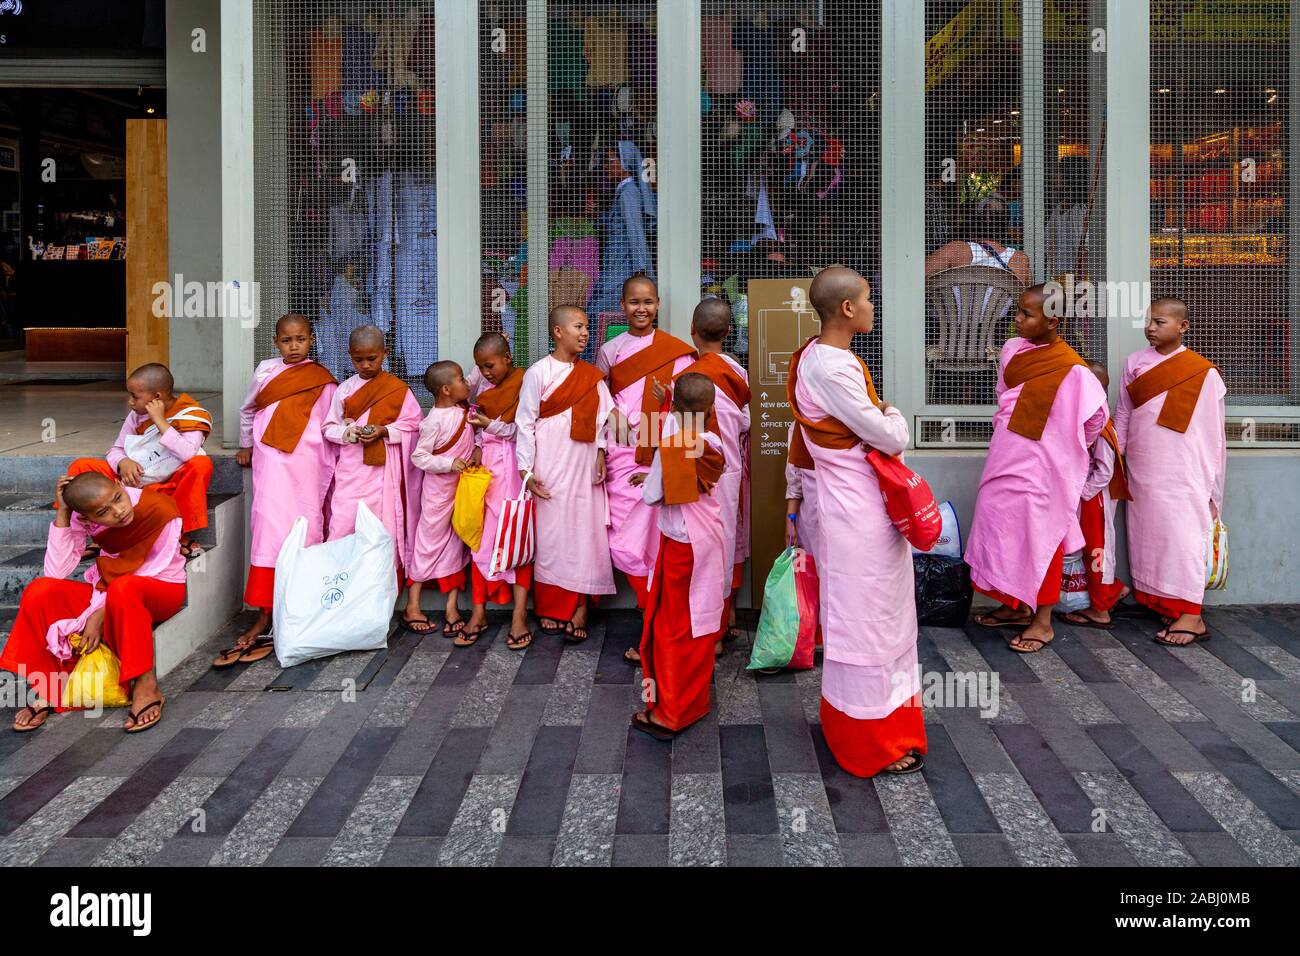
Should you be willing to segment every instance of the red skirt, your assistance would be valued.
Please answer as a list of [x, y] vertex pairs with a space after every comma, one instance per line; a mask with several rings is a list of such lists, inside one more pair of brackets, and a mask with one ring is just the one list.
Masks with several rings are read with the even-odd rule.
[[463, 569], [457, 571], [450, 575], [435, 578], [431, 581], [417, 582], [408, 577], [405, 582], [408, 586], [418, 583], [423, 585], [436, 584], [441, 593], [446, 593], [453, 590], [461, 590], [465, 588], [467, 581], [466, 573]]
[[[476, 564], [471, 563], [471, 577], [472, 603], [477, 606], [485, 605], [490, 602], [497, 604], [511, 604], [513, 600], [513, 586], [506, 581], [488, 581]], [[526, 590], [530, 588], [532, 565], [527, 565], [515, 570], [517, 584]]]
[[655, 713], [658, 722], [673, 730], [681, 730], [706, 715], [710, 708], [710, 685], [714, 667], [714, 645], [721, 633], [693, 638], [689, 600], [693, 553], [691, 546], [662, 536], [647, 601], [640, 650], [645, 685], [646, 709]]
[[275, 571], [273, 567], [250, 565], [244, 596], [244, 601], [247, 605], [258, 608], [268, 613], [273, 609]]
[[537, 616], [558, 621], [571, 621], [580, 605], [587, 600], [587, 596], [561, 587], [534, 580], [532, 584], [533, 593], [534, 611]]
[[1135, 600], [1164, 617], [1176, 618], [1184, 614], [1197, 616], [1201, 614], [1202, 605], [1175, 598], [1153, 595], [1135, 588], [1133, 592]]
[[1101, 568], [1105, 550], [1105, 507], [1102, 492], [1082, 502], [1080, 512], [1080, 524], [1085, 541], [1084, 562], [1091, 608], [1100, 611], [1109, 611], [1119, 600], [1125, 587], [1124, 583], [1117, 578], [1108, 584], [1103, 582]]
[[[1042, 582], [1039, 587], [1036, 602], [1038, 607], [1054, 605], [1060, 601], [1063, 567], [1063, 545], [1058, 547], [1048, 566]], [[1016, 598], [995, 589], [987, 589], [975, 584], [974, 589], [995, 599], [1014, 610], [1022, 606], [1023, 602]]]
[[858, 777], [872, 777], [910, 752], [927, 753], [927, 745], [919, 693], [885, 717], [877, 719], [857, 719], [844, 714], [822, 697], [820, 707], [820, 716], [823, 733], [829, 748], [836, 761], [844, 770]]

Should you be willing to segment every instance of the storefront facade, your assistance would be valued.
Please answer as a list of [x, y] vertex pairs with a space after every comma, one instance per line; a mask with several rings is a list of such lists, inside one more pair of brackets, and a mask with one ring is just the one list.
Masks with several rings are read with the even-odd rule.
[[[1300, 600], [1300, 587], [1283, 572], [1300, 558], [1296, 507], [1278, 508], [1276, 490], [1295, 486], [1300, 460], [1300, 272], [1292, 258], [1300, 180], [1289, 154], [1298, 105], [1289, 84], [1300, 47], [1300, 12], [1287, 0], [836, 0], [803, 3], [670, 0], [597, 4], [537, 0], [335, 3], [324, 0], [261, 0], [220, 3], [220, 279], [257, 284], [259, 320], [223, 319], [221, 347], [227, 442], [255, 362], [272, 354], [269, 318], [299, 310], [315, 320], [322, 362], [346, 373], [346, 330], [370, 321], [390, 334], [396, 370], [413, 383], [436, 357], [466, 362], [481, 330], [502, 329], [520, 360], [545, 354], [547, 308], [564, 301], [584, 305], [599, 339], [618, 326], [617, 287], [636, 270], [656, 276], [664, 302], [660, 323], [681, 336], [702, 293], [729, 297], [739, 321], [734, 351], [746, 353], [748, 280], [808, 276], [829, 263], [847, 263], [872, 279], [878, 330], [858, 344], [886, 398], [909, 415], [920, 470], [968, 518], [988, 436], [994, 371], [988, 351], [1007, 335], [1007, 315], [987, 292], [976, 343], [958, 347], [943, 316], [937, 252], [968, 247], [967, 260], [1062, 283], [1068, 299], [1067, 336], [1084, 355], [1108, 365], [1114, 393], [1125, 357], [1145, 345], [1140, 317], [1151, 295], [1180, 294], [1192, 307], [1192, 344], [1218, 363], [1229, 386], [1229, 526], [1241, 547], [1228, 600]], [[173, 362], [186, 360], [185, 335], [172, 334]]]

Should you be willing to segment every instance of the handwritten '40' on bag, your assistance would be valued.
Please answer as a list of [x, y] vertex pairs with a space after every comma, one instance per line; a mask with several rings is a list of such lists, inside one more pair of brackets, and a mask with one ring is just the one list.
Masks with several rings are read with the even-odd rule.
[[298, 517], [280, 550], [275, 567], [273, 634], [276, 655], [283, 668], [346, 651], [380, 650], [386, 646], [397, 595], [395, 541], [363, 501], [358, 504], [354, 534], [305, 548], [307, 518]]

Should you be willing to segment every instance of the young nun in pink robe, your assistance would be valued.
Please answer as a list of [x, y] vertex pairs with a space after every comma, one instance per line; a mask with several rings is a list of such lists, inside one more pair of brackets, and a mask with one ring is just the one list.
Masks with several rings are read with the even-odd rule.
[[277, 321], [274, 340], [281, 357], [260, 362], [240, 412], [240, 449], [235, 458], [242, 467], [252, 467], [252, 481], [250, 566], [244, 602], [259, 609], [259, 616], [230, 649], [223, 650], [213, 662], [217, 668], [252, 662], [273, 654], [274, 644], [269, 634], [274, 591], [274, 568], [281, 546], [299, 515], [307, 519], [306, 547], [322, 542], [324, 527], [323, 507], [333, 476], [337, 447], [326, 440], [322, 431], [338, 383], [326, 369], [308, 358], [315, 339], [306, 317], [290, 313]]
[[446, 597], [442, 634], [454, 638], [461, 647], [473, 642], [462, 639], [466, 626], [458, 607], [459, 592], [465, 587], [469, 549], [451, 526], [459, 475], [469, 465], [474, 449], [474, 431], [468, 422], [469, 386], [458, 363], [443, 360], [430, 366], [425, 375], [425, 385], [436, 401], [421, 425], [412, 459], [414, 466], [423, 472], [419, 516], [409, 550], [408, 599], [402, 622], [407, 629], [420, 634], [433, 628], [419, 607], [422, 585], [433, 582]]
[[[324, 425], [325, 439], [339, 447], [329, 505], [329, 540], [353, 534], [358, 504], [363, 501], [394, 538], [397, 567], [403, 578], [409, 562], [408, 547], [419, 512], [421, 473], [411, 461], [423, 416], [418, 402], [407, 384], [382, 369], [387, 352], [382, 331], [372, 325], [356, 328], [349, 337], [349, 353], [357, 373], [339, 385]], [[363, 429], [373, 425], [377, 430], [367, 435]]]
[[971, 531], [964, 556], [975, 588], [999, 601], [1004, 606], [975, 618], [976, 623], [990, 628], [1025, 627], [1008, 645], [1020, 653], [1035, 653], [1054, 638], [1050, 611], [1060, 598], [1063, 555], [1084, 547], [1077, 511], [1091, 460], [1090, 449], [1109, 419], [1106, 391], [1084, 361], [1057, 333], [1058, 316], [1045, 312], [1046, 288], [1039, 284], [1020, 293], [1015, 320], [1018, 336], [1008, 340], [1001, 352], [993, 433], [979, 488]]
[[824, 656], [820, 718], [826, 741], [838, 764], [857, 777], [920, 770], [926, 745], [919, 691], [916, 616], [911, 548], [889, 519], [867, 451], [872, 448], [889, 455], [900, 455], [910, 441], [906, 418], [896, 409], [878, 401], [866, 367], [849, 349], [854, 332], [871, 332], [874, 320], [868, 282], [854, 271], [834, 266], [816, 275], [809, 296], [821, 320], [821, 336], [812, 339], [793, 356], [786, 388], [798, 425], [791, 448], [792, 464], [816, 470], [819, 576]]
[[[803, 548], [811, 554], [818, 568], [820, 568], [820, 555], [819, 530], [817, 514], [817, 477], [815, 469], [806, 469], [795, 466], [788, 459], [785, 466], [787, 523], [786, 536], [787, 542]], [[790, 426], [787, 445], [793, 441], [793, 433], [796, 425], [793, 421]], [[789, 515], [796, 515], [793, 521]]]
[[609, 544], [613, 566], [625, 574], [640, 606], [644, 607], [647, 576], [659, 543], [654, 513], [628, 481], [633, 474], [646, 472], [653, 457], [652, 442], [642, 434], [641, 422], [654, 423], [661, 413], [661, 403], [655, 399], [652, 381], [665, 386], [695, 359], [693, 347], [654, 327], [660, 304], [653, 280], [638, 273], [624, 283], [621, 304], [630, 330], [604, 343], [596, 354], [595, 365], [606, 376], [619, 416], [632, 425], [627, 444], [611, 444], [607, 451], [608, 491], [610, 514]]
[[552, 309], [549, 321], [556, 350], [530, 367], [523, 380], [516, 420], [516, 450], [518, 467], [534, 496], [536, 549], [533, 570], [534, 609], [543, 632], [563, 633], [570, 642], [586, 640], [589, 598], [615, 592], [608, 537], [609, 507], [606, 496], [605, 429], [614, 404], [600, 371], [579, 359], [589, 336], [585, 312], [571, 305]]
[[1221, 512], [1227, 461], [1225, 429], [1225, 384], [1216, 367], [1181, 343], [1190, 323], [1186, 305], [1179, 299], [1163, 298], [1151, 304], [1145, 333], [1151, 345], [1131, 355], [1126, 362], [1116, 414], [1116, 428], [1127, 465], [1131, 500], [1127, 508], [1128, 557], [1135, 599], [1166, 619], [1155, 639], [1162, 644], [1183, 645], [1209, 637], [1201, 612], [1205, 586], [1209, 533]]

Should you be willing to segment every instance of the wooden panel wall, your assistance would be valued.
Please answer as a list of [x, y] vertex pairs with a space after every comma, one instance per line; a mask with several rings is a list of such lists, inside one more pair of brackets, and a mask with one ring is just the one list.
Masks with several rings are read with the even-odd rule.
[[166, 121], [161, 119], [128, 119], [126, 123], [126, 206], [127, 224], [126, 289], [127, 371], [150, 362], [169, 363], [168, 315], [171, 297], [166, 297], [162, 317], [154, 317], [153, 308], [156, 297], [152, 287], [159, 281], [170, 282], [168, 249]]

